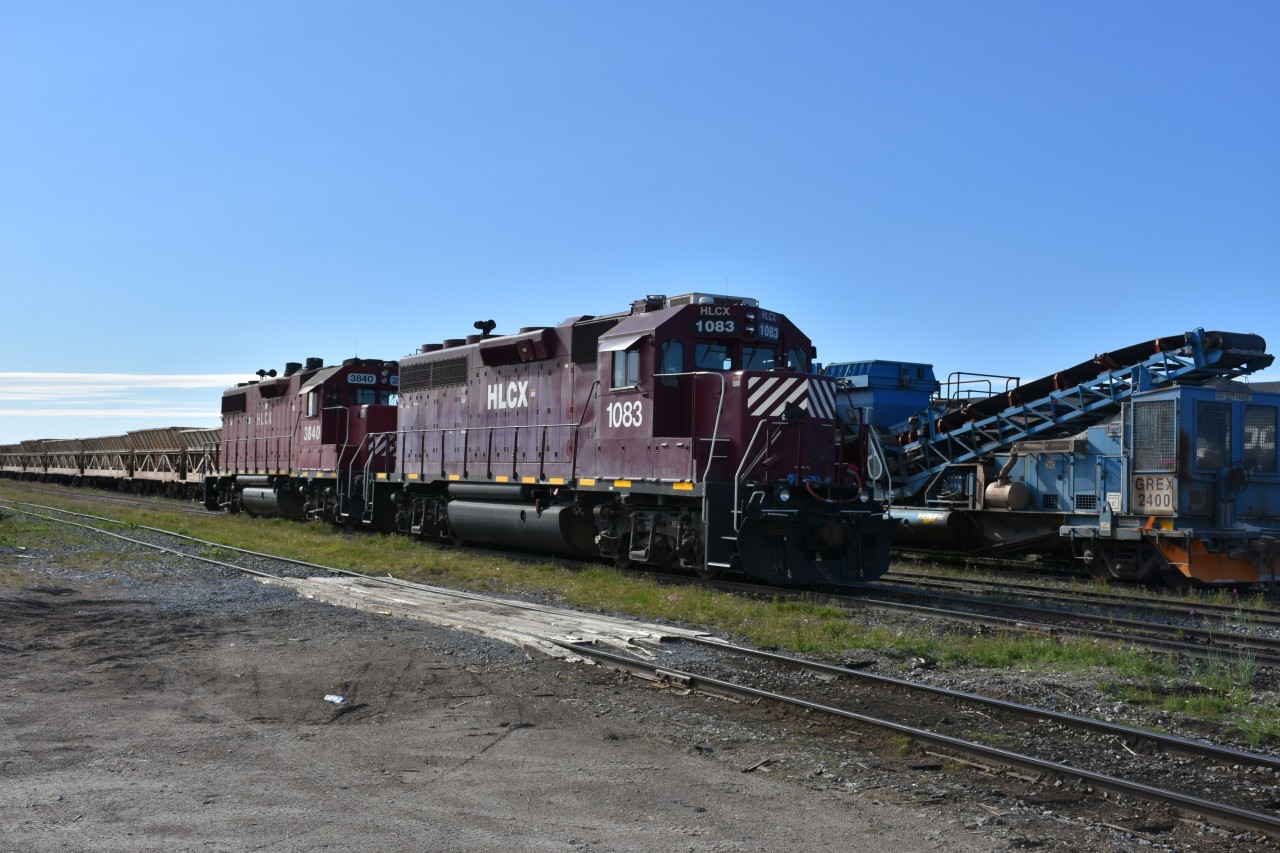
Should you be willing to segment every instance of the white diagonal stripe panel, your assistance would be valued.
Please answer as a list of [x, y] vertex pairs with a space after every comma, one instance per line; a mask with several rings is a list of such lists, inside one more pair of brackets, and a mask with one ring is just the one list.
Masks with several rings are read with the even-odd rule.
[[749, 417], [780, 417], [788, 404], [795, 403], [807, 410], [815, 417], [823, 419], [834, 419], [835, 403], [835, 383], [818, 381], [794, 375], [748, 377], [748, 393], [747, 408]]

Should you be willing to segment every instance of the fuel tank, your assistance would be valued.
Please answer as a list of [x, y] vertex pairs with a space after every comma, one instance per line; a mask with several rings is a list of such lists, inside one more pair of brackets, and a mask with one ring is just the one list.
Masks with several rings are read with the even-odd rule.
[[241, 492], [241, 501], [245, 511], [254, 516], [273, 517], [282, 514], [276, 492], [272, 487], [246, 487]]
[[890, 510], [890, 516], [901, 523], [894, 533], [894, 543], [895, 547], [930, 549], [958, 549], [964, 547], [966, 536], [962, 519], [950, 511], [893, 506]]
[[990, 483], [986, 488], [985, 493], [986, 505], [990, 508], [999, 509], [1022, 510], [1031, 504], [1031, 493], [1028, 487], [1020, 481]]
[[584, 556], [599, 556], [599, 551], [594, 542], [596, 529], [592, 518], [576, 513], [569, 506], [551, 506], [539, 511], [530, 504], [484, 503], [467, 500], [453, 500], [448, 505], [447, 513], [451, 532], [462, 540]]

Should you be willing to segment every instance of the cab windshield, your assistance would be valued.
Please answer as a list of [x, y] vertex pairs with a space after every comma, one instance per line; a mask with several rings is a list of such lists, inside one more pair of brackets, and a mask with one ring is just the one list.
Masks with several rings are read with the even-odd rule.
[[351, 403], [357, 405], [371, 405], [376, 404], [389, 405], [395, 403], [398, 395], [394, 392], [372, 388], [352, 388], [351, 393]]
[[696, 342], [694, 348], [695, 370], [734, 370], [734, 360], [733, 345], [727, 342]]
[[776, 369], [780, 365], [776, 349], [768, 346], [740, 345], [734, 342], [718, 341], [714, 342], [695, 342], [694, 347], [694, 366], [696, 370], [725, 371], [738, 369], [767, 371]]

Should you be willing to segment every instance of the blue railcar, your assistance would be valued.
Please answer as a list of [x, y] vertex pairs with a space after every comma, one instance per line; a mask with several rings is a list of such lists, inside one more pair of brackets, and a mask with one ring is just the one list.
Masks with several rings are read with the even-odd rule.
[[[878, 441], [877, 463], [867, 472], [868, 488], [893, 501], [892, 513], [901, 523], [895, 542], [900, 548], [966, 554], [1062, 553], [1074, 556], [1095, 576], [1136, 581], [1161, 580], [1221, 585], [1275, 581], [1280, 545], [1280, 481], [1276, 445], [1280, 393], [1252, 388], [1239, 379], [1272, 363], [1258, 336], [1197, 331], [1108, 354], [1031, 384], [1011, 379], [974, 397], [959, 392], [967, 383], [953, 373], [945, 394], [929, 391], [932, 372], [927, 365], [868, 362], [826, 368], [846, 380], [843, 395], [847, 417], [873, 425]], [[903, 405], [916, 411], [895, 421]], [[1004, 378], [986, 376], [979, 381], [996, 385]]]

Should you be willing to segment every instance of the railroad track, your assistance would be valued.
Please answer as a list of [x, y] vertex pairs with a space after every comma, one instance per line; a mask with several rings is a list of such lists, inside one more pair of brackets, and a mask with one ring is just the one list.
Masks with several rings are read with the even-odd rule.
[[897, 585], [923, 589], [959, 591], [1084, 607], [1131, 612], [1136, 610], [1175, 618], [1216, 616], [1222, 619], [1245, 622], [1252, 626], [1280, 628], [1280, 615], [1272, 608], [1255, 607], [1241, 603], [1222, 603], [1194, 593], [1165, 596], [1133, 594], [1108, 590], [1088, 590], [1046, 587], [1040, 584], [986, 581], [977, 579], [940, 576], [893, 569], [881, 580]]
[[[1280, 769], [1280, 758], [905, 680], [861, 672], [856, 669], [738, 646], [700, 633], [621, 620], [628, 628], [609, 627], [616, 620], [523, 602], [506, 601], [387, 578], [376, 578], [305, 561], [226, 546], [160, 528], [129, 526], [180, 543], [180, 547], [157, 544], [85, 522], [123, 523], [112, 519], [48, 507], [55, 515], [9, 506], [12, 511], [70, 525], [160, 551], [235, 570], [312, 595], [317, 587], [331, 590], [334, 602], [344, 594], [334, 578], [357, 587], [357, 598], [373, 609], [458, 627], [458, 609], [477, 614], [492, 637], [535, 636], [544, 652], [553, 647], [660, 683], [709, 693], [770, 702], [826, 715], [833, 720], [904, 736], [945, 758], [990, 769], [1007, 768], [1045, 778], [1075, 779], [1095, 789], [1160, 803], [1219, 824], [1280, 837], [1280, 788], [1274, 785], [1240, 784], [1243, 774], [1250, 772], [1272, 778]], [[603, 650], [587, 638], [611, 637], [615, 647], [628, 649], [671, 636], [697, 645], [713, 654], [701, 665], [711, 673], [674, 669], [635, 655]], [[215, 547], [259, 562], [274, 561], [304, 575], [285, 576], [193, 552], [194, 547]], [[452, 605], [446, 616], [428, 614], [442, 595]], [[1005, 743], [974, 736], [984, 730]], [[943, 729], [967, 728], [964, 738]], [[1195, 792], [1223, 792], [1218, 800]]]
[[[1226, 753], [1217, 753], [1215, 747], [1196, 748], [1197, 757], [1205, 761], [1202, 772], [1192, 773], [1184, 763], [1162, 771], [1151, 762], [1131, 771], [1130, 778], [945, 733], [832, 704], [807, 696], [785, 693], [735, 680], [666, 668], [656, 663], [578, 644], [572, 647], [582, 654], [642, 678], [666, 685], [747, 700], [774, 702], [902, 736], [938, 752], [939, 757], [958, 757], [989, 769], [1010, 769], [1031, 773], [1041, 782], [1045, 775], [1083, 782], [1091, 788], [1157, 803], [1212, 822], [1280, 837], [1280, 816], [1276, 812], [1213, 799], [1153, 783], [1140, 777], [1164, 779], [1172, 783], [1202, 787], [1206, 790], [1230, 790], [1235, 780], [1219, 771], [1227, 768], [1212, 762], [1231, 762]], [[788, 658], [784, 662], [811, 673], [819, 664]], [[723, 645], [726, 652], [760, 657], [762, 652]], [[822, 667], [822, 671], [841, 677], [859, 674], [836, 667]], [[1017, 708], [1017, 714], [1042, 715], [1044, 709]], [[947, 699], [969, 701], [969, 697], [934, 688], [950, 695]], [[1137, 761], [1143, 757], [1127, 745], [1124, 749]], [[1266, 792], [1267, 805], [1275, 806], [1274, 791]], [[1273, 768], [1275, 759], [1262, 757], [1264, 767]], [[1081, 721], [1083, 727], [1103, 721]], [[1056, 750], [1061, 751], [1060, 741], [1055, 740]], [[866, 705], [865, 696], [857, 704]]]
[[139, 496], [121, 496], [114, 494], [108, 494], [96, 489], [65, 486], [52, 486], [37, 484], [27, 481], [16, 481], [10, 480], [9, 483], [17, 485], [23, 490], [98, 503], [113, 504], [143, 508], [151, 508], [200, 515], [208, 515], [215, 514], [201, 506], [180, 498], [147, 498]]
[[[1099, 614], [958, 596], [925, 589], [898, 589], [883, 583], [865, 586], [858, 595], [826, 594], [823, 599], [852, 609], [871, 606], [919, 616], [957, 621], [1018, 632], [1034, 631], [1090, 637], [1143, 647], [1153, 651], [1224, 663], [1240, 662], [1280, 668], [1280, 638], [1246, 637], [1226, 627], [1205, 627], [1202, 620], [1183, 618], [1174, 624], [1131, 619], [1110, 614]], [[708, 584], [724, 591], [773, 597], [813, 597], [815, 593], [761, 586], [743, 582], [719, 581]], [[683, 575], [649, 572], [650, 576], [666, 583], [708, 583]], [[1275, 624], [1275, 618], [1262, 612], [1258, 623]], [[180, 509], [166, 502], [139, 501], [169, 509]], [[934, 605], [922, 605], [920, 601], [939, 602]], [[65, 490], [51, 490], [66, 495]]]
[[[1112, 614], [1048, 608], [920, 589], [897, 588], [882, 582], [862, 586], [857, 594], [819, 593], [731, 581], [702, 581], [688, 575], [648, 571], [644, 574], [665, 583], [706, 585], [729, 592], [778, 598], [818, 598], [853, 610], [872, 606], [891, 611], [1018, 632], [1036, 631], [1050, 634], [1089, 637], [1217, 663], [1245, 662], [1256, 665], [1280, 668], [1280, 638], [1254, 637], [1243, 635], [1226, 626], [1206, 627], [1202, 618], [1192, 618], [1185, 613], [1175, 624], [1133, 619]], [[1274, 616], [1261, 612], [1259, 624], [1277, 624]], [[167, 503], [160, 503], [161, 508], [179, 509]]]
[[[867, 596], [836, 596], [837, 600], [866, 606], [870, 605], [934, 615], [998, 627], [1020, 627], [1106, 639], [1138, 645], [1154, 650], [1182, 654], [1193, 658], [1226, 661], [1247, 661], [1280, 668], [1280, 638], [1242, 634], [1228, 626], [1206, 627], [1203, 619], [1191, 616], [1172, 622], [1158, 622], [1124, 617], [1112, 614], [1060, 609], [905, 588], [877, 584], [866, 588]], [[928, 606], [909, 603], [917, 601], [942, 602], [946, 606]]]
[[[1226, 631], [1124, 619], [975, 599], [962, 601], [967, 609], [910, 603], [910, 599], [929, 599], [953, 605], [961, 599], [941, 594], [907, 590], [895, 591], [878, 583], [861, 585], [857, 594], [777, 588], [726, 580], [702, 581], [677, 575], [650, 572], [649, 576], [674, 585], [703, 585], [726, 592], [778, 599], [805, 599], [844, 607], [852, 611], [873, 608], [928, 618], [982, 626], [1009, 632], [1082, 637], [1112, 641], [1118, 644], [1218, 663], [1247, 663], [1280, 668], [1280, 640], [1247, 638]], [[1186, 642], [1184, 636], [1199, 642]]]

